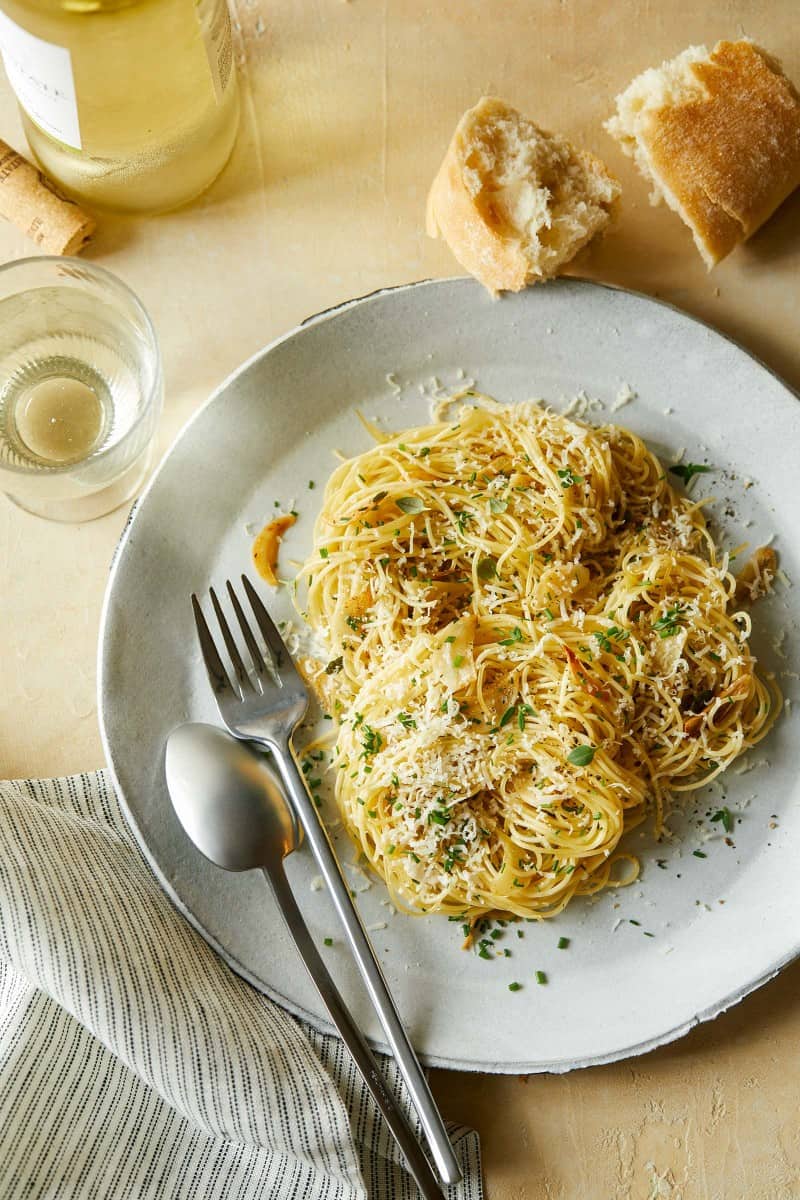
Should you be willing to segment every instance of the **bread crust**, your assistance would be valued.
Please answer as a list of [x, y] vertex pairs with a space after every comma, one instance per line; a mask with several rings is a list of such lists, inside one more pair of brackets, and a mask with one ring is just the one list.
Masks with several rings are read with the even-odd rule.
[[688, 65], [699, 86], [695, 96], [653, 110], [645, 119], [636, 137], [654, 182], [692, 230], [700, 250], [709, 267], [720, 261], [738, 244], [752, 235], [800, 183], [800, 97], [777, 63], [752, 42], [720, 41], [708, 57]]
[[[464, 176], [463, 166], [469, 150], [471, 133], [479, 124], [492, 118], [517, 114], [500, 99], [484, 97], [460, 119], [440, 167], [430, 188], [426, 208], [426, 231], [432, 237], [442, 236], [460, 264], [495, 294], [501, 291], [519, 291], [528, 284], [547, 277], [533, 267], [523, 248], [521, 239], [510, 236], [501, 218], [493, 209], [490, 196], [476, 197], [471, 193]], [[593, 155], [570, 147], [573, 164], [579, 164], [585, 173], [606, 181], [615, 199], [619, 185], [602, 162]], [[613, 199], [605, 215], [570, 254], [570, 259], [609, 221]], [[551, 136], [539, 131], [543, 139]]]
[[520, 243], [504, 238], [499, 230], [482, 217], [466, 185], [461, 166], [469, 134], [476, 121], [498, 109], [502, 102], [486, 97], [461, 117], [429, 192], [426, 209], [426, 231], [432, 237], [442, 236], [461, 265], [494, 293], [504, 290], [519, 291], [526, 285], [528, 265]]

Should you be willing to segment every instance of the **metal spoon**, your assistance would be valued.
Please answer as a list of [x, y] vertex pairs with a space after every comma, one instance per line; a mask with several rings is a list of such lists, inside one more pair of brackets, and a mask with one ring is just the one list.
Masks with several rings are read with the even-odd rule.
[[425, 1200], [442, 1200], [443, 1194], [425, 1154], [385, 1084], [371, 1050], [356, 1025], [319, 954], [289, 886], [282, 860], [300, 845], [302, 834], [279, 782], [263, 756], [217, 727], [203, 724], [183, 724], [170, 733], [166, 749], [166, 773], [168, 789], [177, 816], [187, 835], [206, 858], [228, 871], [263, 869], [279, 908], [315, 986], [406, 1159], [407, 1165]]

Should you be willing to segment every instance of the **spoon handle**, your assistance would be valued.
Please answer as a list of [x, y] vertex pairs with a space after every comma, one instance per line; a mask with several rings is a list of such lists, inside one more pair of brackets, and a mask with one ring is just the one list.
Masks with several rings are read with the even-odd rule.
[[440, 1113], [404, 1027], [369, 938], [353, 902], [339, 863], [317, 809], [308, 792], [290, 740], [281, 744], [263, 739], [275, 751], [274, 760], [343, 926], [357, 965], [403, 1078], [409, 1090], [435, 1162], [443, 1180], [448, 1183], [458, 1183], [462, 1175]]
[[370, 1048], [352, 1018], [310, 935], [281, 865], [277, 864], [264, 872], [285, 922], [309, 973], [334, 1023], [404, 1155], [409, 1170], [425, 1200], [443, 1200], [443, 1194], [425, 1154], [388, 1089]]

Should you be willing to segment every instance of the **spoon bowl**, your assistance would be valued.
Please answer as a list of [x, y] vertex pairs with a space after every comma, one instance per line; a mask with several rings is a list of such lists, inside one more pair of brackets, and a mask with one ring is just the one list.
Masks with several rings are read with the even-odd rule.
[[285, 798], [282, 787], [263, 754], [219, 728], [202, 723], [186, 723], [174, 729], [167, 739], [165, 767], [168, 789], [177, 817], [188, 836], [205, 857], [222, 868], [236, 872], [276, 866], [302, 843], [302, 831]]

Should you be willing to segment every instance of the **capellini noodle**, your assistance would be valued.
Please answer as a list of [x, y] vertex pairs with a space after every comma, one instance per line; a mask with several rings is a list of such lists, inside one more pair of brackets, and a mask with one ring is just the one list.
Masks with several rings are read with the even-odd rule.
[[735, 605], [735, 583], [707, 528], [701, 504], [673, 490], [660, 463], [635, 434], [614, 425], [596, 429], [531, 402], [508, 407], [479, 396], [452, 417], [396, 435], [338, 466], [328, 482], [311, 555], [303, 569], [307, 620], [329, 647], [337, 740], [333, 760], [336, 800], [352, 838], [403, 909], [476, 918], [489, 913], [541, 918], [559, 913], [572, 898], [630, 881], [636, 873], [619, 840], [652, 811], [657, 833], [676, 794], [701, 787], [764, 736], [781, 707], [778, 689], [760, 674], [748, 646], [750, 616]]

